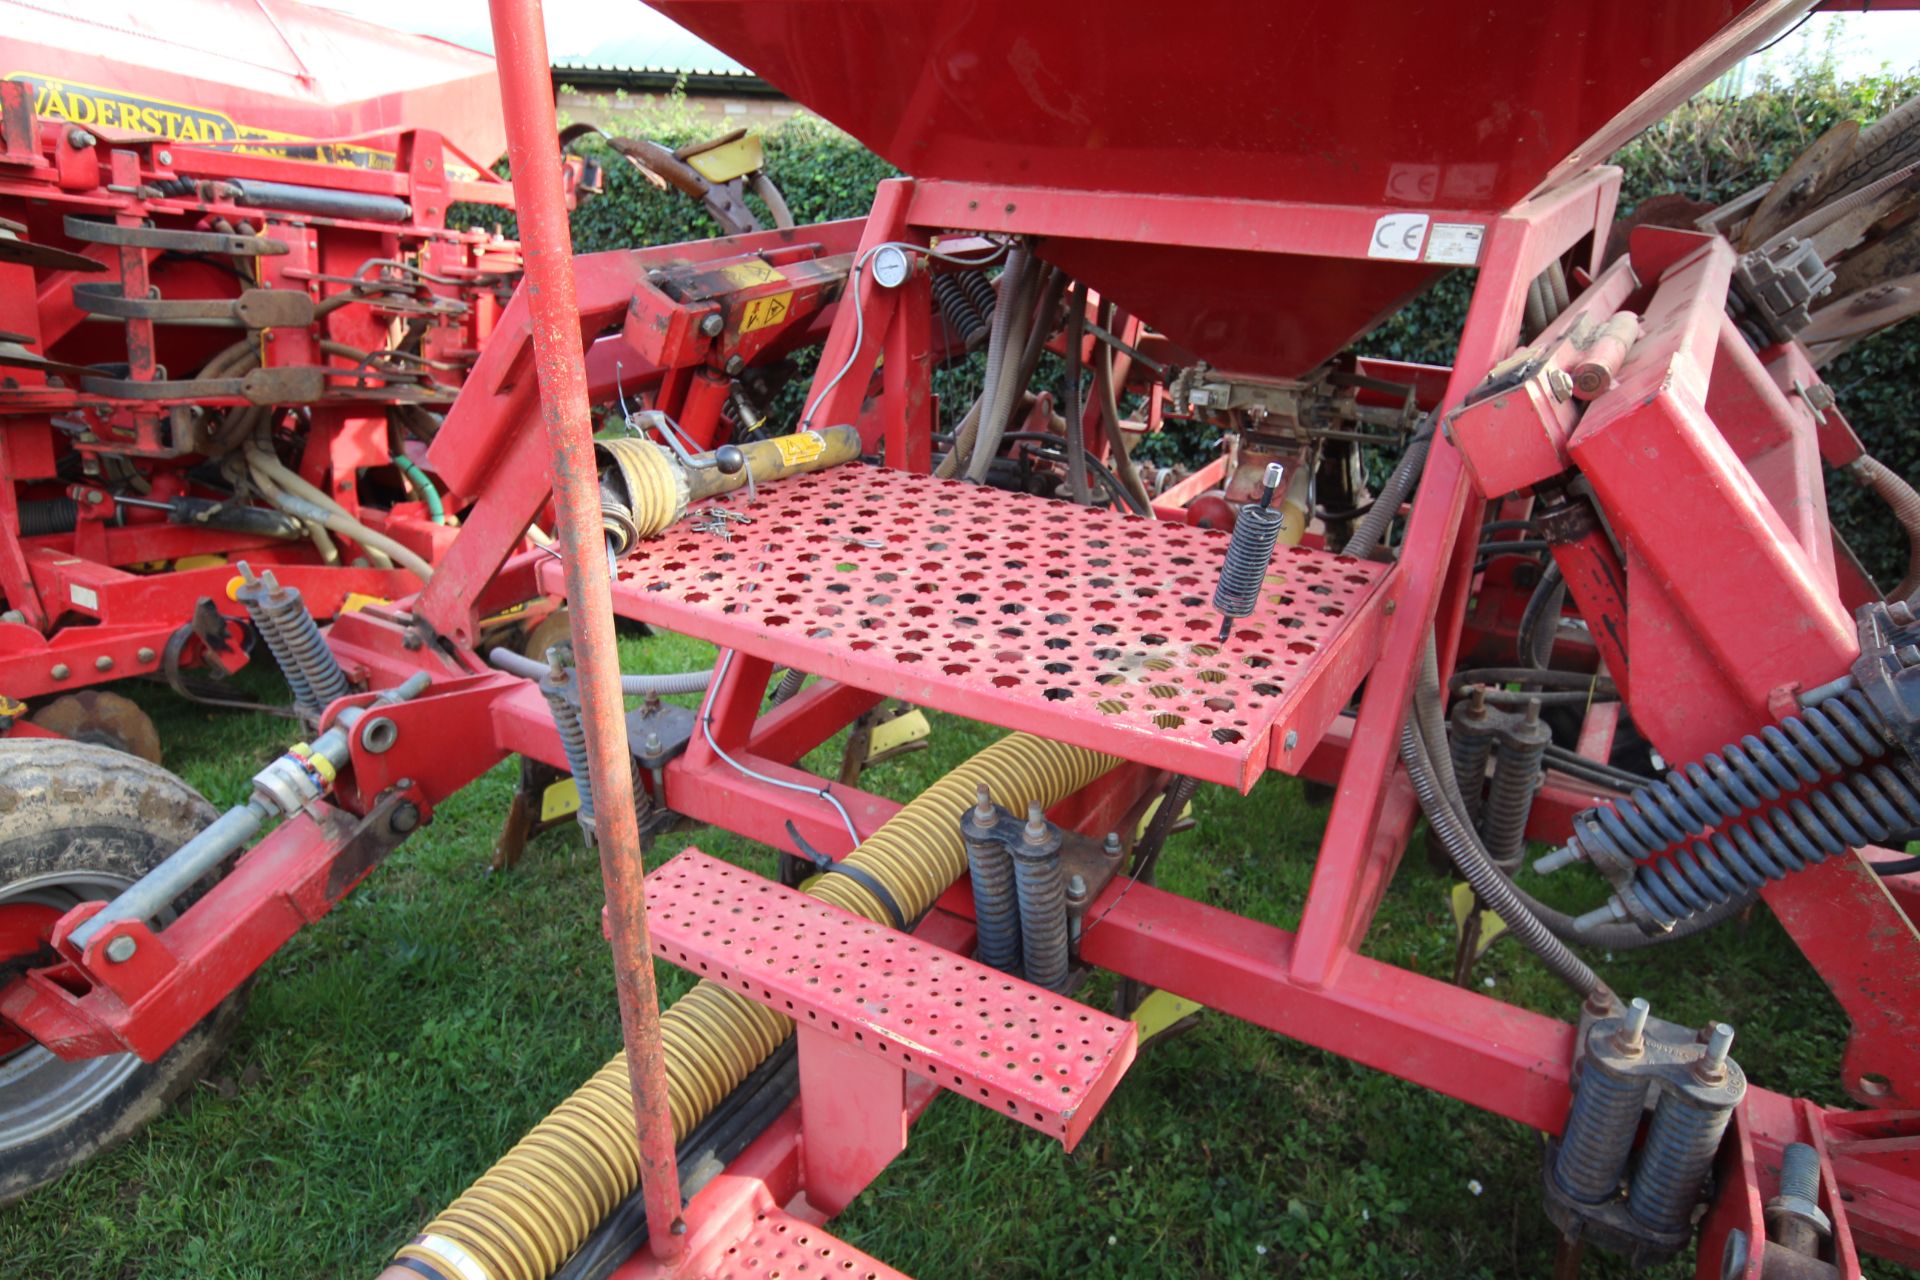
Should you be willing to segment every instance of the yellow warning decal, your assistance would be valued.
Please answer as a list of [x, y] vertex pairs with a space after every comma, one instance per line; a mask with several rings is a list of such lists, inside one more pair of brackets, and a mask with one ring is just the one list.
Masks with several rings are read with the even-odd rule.
[[793, 295], [790, 291], [774, 295], [750, 300], [745, 307], [739, 331], [745, 333], [782, 323], [790, 314]]
[[825, 453], [825, 438], [812, 430], [779, 437], [774, 440], [784, 466], [797, 466], [812, 462]]
[[777, 269], [759, 259], [748, 259], [720, 268], [719, 274], [732, 285], [743, 288], [784, 281], [786, 277]]

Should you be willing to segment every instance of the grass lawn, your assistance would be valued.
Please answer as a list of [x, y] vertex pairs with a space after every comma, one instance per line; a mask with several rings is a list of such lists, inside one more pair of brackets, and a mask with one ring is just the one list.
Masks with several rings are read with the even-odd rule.
[[[598, 864], [570, 829], [541, 836], [518, 868], [489, 876], [485, 865], [516, 776], [507, 763], [469, 787], [325, 920], [299, 935], [264, 967], [231, 1050], [183, 1103], [128, 1144], [0, 1215], [0, 1280], [79, 1280], [84, 1277], [372, 1277], [394, 1249], [619, 1048], [612, 975], [598, 924]], [[905, 1153], [837, 1224], [836, 1233], [923, 1280], [974, 1275], [1426, 1277], [1537, 1277], [1549, 1273], [1554, 1236], [1539, 1206], [1540, 1137], [1531, 1131], [1266, 1032], [1210, 1015], [1194, 1030], [1146, 1049], [1081, 1147], [1070, 1157], [1040, 1135], [951, 1096], [934, 1103]], [[1656, 1014], [1695, 1024], [1718, 1017], [1739, 1028], [1735, 1054], [1757, 1082], [1831, 1102], [1846, 1025], [1828, 992], [1763, 910], [1706, 938], [1595, 962], [1618, 991], [1648, 996]], [[1161, 866], [1166, 888], [1290, 928], [1297, 923], [1325, 813], [1277, 775], [1245, 797], [1206, 787], [1196, 803], [1198, 829], [1175, 837]], [[158, 721], [170, 766], [222, 807], [244, 799], [248, 777], [287, 743], [289, 722], [188, 707], [159, 692], [137, 692]], [[1446, 885], [1417, 847], [1408, 855], [1369, 940], [1372, 955], [1443, 977], [1452, 957]], [[904, 800], [998, 732], [937, 716], [932, 749], [869, 772], [866, 785]], [[1503, 999], [1569, 1017], [1575, 1002], [1518, 948], [1501, 943], [1475, 975]], [[684, 669], [712, 660], [708, 648], [677, 637], [622, 640], [628, 670]], [[770, 852], [715, 830], [684, 841], [770, 872]], [[1562, 907], [1597, 903], [1599, 885], [1577, 871], [1536, 888]], [[677, 998], [690, 979], [662, 966], [663, 1000]], [[1587, 1277], [1626, 1276], [1624, 1265], [1594, 1255]], [[1648, 1275], [1692, 1276], [1691, 1257]], [[1080, 998], [1100, 1002], [1110, 989], [1098, 983]]]

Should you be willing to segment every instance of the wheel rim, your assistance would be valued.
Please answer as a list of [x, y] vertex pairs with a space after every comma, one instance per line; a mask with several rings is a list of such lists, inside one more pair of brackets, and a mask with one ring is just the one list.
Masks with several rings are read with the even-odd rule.
[[[138, 1058], [130, 1053], [66, 1062], [38, 1044], [31, 1044], [0, 1054], [0, 1154], [37, 1140], [66, 1126], [101, 1103], [142, 1066]], [[21, 919], [30, 911], [44, 919], [46, 910], [53, 911], [52, 920], [82, 902], [114, 897], [132, 881], [109, 873], [62, 871], [16, 881], [0, 887], [0, 911]], [[18, 957], [0, 954], [0, 962]]]

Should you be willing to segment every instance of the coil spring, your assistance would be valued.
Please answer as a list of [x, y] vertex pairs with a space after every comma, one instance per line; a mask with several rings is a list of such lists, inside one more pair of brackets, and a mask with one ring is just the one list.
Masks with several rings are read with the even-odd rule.
[[22, 501], [18, 504], [17, 513], [21, 535], [27, 537], [49, 536], [70, 533], [76, 529], [79, 508], [77, 501], [68, 496], [50, 499]]
[[984, 324], [990, 324], [998, 303], [998, 295], [994, 285], [982, 271], [967, 271], [956, 274], [961, 288]]
[[934, 276], [931, 287], [932, 295], [939, 306], [949, 328], [969, 350], [976, 349], [989, 336], [989, 326], [976, 309], [955, 275], [943, 274]]
[[269, 576], [267, 589], [260, 598], [260, 607], [278, 631], [294, 664], [298, 669], [311, 693], [313, 707], [322, 708], [348, 693], [350, 688], [346, 673], [328, 647], [316, 621], [298, 589], [273, 583]]
[[540, 681], [539, 686], [552, 714], [578, 795], [578, 821], [589, 833], [594, 830], [593, 792], [584, 730], [577, 707], [570, 696], [574, 681], [570, 674], [557, 681], [549, 677]]
[[1853, 689], [1667, 774], [1666, 778], [1622, 800], [1578, 814], [1570, 847], [1593, 860], [1638, 861], [1791, 792], [1884, 755], [1887, 746], [1874, 731], [1877, 719], [1862, 693]]
[[1817, 791], [1723, 828], [1710, 837], [1639, 867], [1630, 890], [1656, 919], [1667, 925], [1717, 904], [1853, 848], [1886, 842], [1890, 837], [1920, 824], [1920, 796], [1911, 782], [1883, 763], [1835, 781]]
[[1032, 984], [1056, 992], [1064, 989], [1069, 973], [1069, 934], [1064, 877], [1056, 845], [1048, 852], [1031, 856], [1017, 849], [1012, 858], [1017, 891], [1023, 977]]
[[[274, 618], [269, 615], [262, 604], [267, 589], [262, 582], [248, 580], [235, 595], [246, 609], [255, 631], [264, 641], [292, 692], [295, 708], [305, 714], [316, 710], [315, 694]], [[240, 567], [244, 579], [251, 579], [250, 572], [243, 563]]]
[[1542, 766], [1551, 732], [1539, 719], [1539, 703], [1529, 702], [1525, 719], [1510, 731], [1501, 733], [1496, 746], [1493, 777], [1488, 789], [1482, 826], [1487, 849], [1496, 864], [1509, 871], [1518, 865], [1525, 851], [1525, 830], [1542, 774]]
[[1213, 597], [1213, 607], [1228, 618], [1246, 617], [1252, 613], [1265, 580], [1284, 519], [1282, 512], [1268, 507], [1250, 504], [1242, 509], [1235, 525]]
[[1657, 1105], [1629, 1185], [1628, 1210], [1633, 1219], [1658, 1232], [1676, 1232], [1687, 1227], [1731, 1114], [1731, 1108], [1705, 1108], [1687, 1103], [1680, 1094], [1667, 1093]]
[[1557, 1154], [1553, 1172], [1556, 1184], [1570, 1197], [1585, 1204], [1597, 1204], [1610, 1199], [1617, 1190], [1629, 1158], [1650, 1083], [1646, 1077], [1618, 1077], [1607, 1073], [1590, 1058], [1581, 1074]]
[[1488, 763], [1493, 751], [1495, 733], [1482, 695], [1477, 689], [1472, 698], [1455, 704], [1451, 711], [1448, 738], [1449, 750], [1457, 783], [1471, 819], [1477, 824], [1482, 809]]
[[1018, 972], [1021, 954], [1020, 914], [1012, 855], [1000, 841], [968, 839], [965, 844], [975, 906], [977, 938], [974, 959], [990, 967], [1006, 972]]

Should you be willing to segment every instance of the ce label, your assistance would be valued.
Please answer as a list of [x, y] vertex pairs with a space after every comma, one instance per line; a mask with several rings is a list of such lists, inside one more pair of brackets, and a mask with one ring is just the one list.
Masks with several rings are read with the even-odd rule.
[[1368, 258], [1409, 261], [1419, 260], [1429, 223], [1429, 215], [1422, 213], [1391, 213], [1380, 216], [1375, 224], [1367, 252]]

